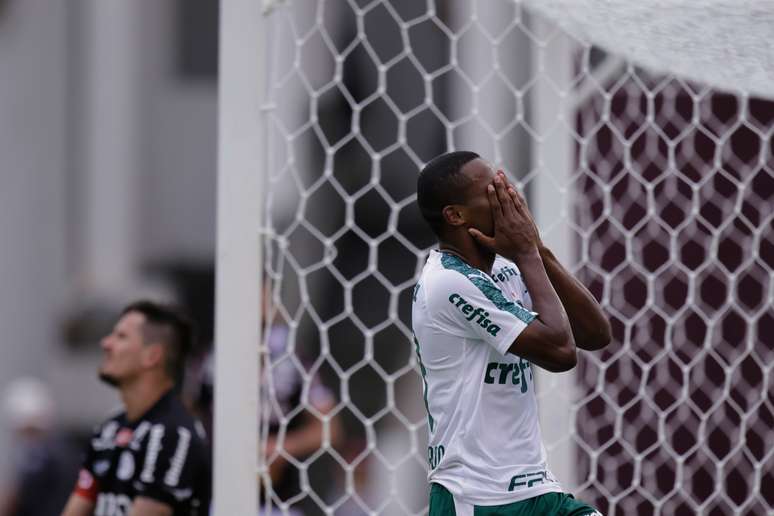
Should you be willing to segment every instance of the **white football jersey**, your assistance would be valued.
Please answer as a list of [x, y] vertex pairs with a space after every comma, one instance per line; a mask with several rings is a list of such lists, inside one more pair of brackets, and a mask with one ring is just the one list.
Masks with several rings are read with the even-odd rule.
[[546, 452], [541, 438], [531, 362], [506, 352], [516, 338], [538, 314], [531, 311], [532, 303], [520, 273], [514, 263], [497, 255], [491, 275], [472, 267], [455, 255], [434, 250], [430, 255], [414, 290], [412, 320], [416, 350], [424, 383], [424, 394], [430, 432], [428, 455], [430, 468], [429, 481], [441, 484], [462, 502], [478, 505], [501, 505], [563, 489], [547, 468]]

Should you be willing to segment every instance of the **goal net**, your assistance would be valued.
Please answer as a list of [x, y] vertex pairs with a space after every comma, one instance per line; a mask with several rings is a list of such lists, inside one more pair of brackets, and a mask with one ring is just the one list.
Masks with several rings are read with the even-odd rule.
[[[545, 241], [600, 301], [613, 326], [614, 342], [602, 352], [581, 352], [574, 373], [538, 375], [537, 384], [545, 440], [553, 470], [566, 489], [610, 515], [653, 514], [762, 514], [774, 511], [774, 476], [773, 441], [774, 285], [774, 103], [760, 98], [771, 78], [756, 68], [772, 56], [754, 54], [761, 19], [751, 7], [738, 25], [722, 30], [725, 55], [715, 39], [702, 43], [700, 11], [660, 11], [653, 22], [639, 9], [617, 12], [626, 2], [605, 2], [609, 12], [580, 11], [570, 2], [520, 2], [508, 1], [290, 1], [271, 4], [263, 13], [251, 2], [241, 0], [224, 4], [222, 37], [220, 214], [216, 407], [216, 514], [235, 514], [259, 502], [263, 514], [408, 515], [427, 511], [427, 420], [411, 333], [410, 306], [416, 277], [435, 241], [419, 215], [415, 197], [416, 174], [434, 155], [451, 150], [471, 149], [505, 170], [524, 189]], [[298, 454], [288, 443], [294, 430], [312, 421], [319, 430], [320, 447]], [[296, 479], [293, 488], [277, 488], [287, 474]], [[261, 301], [259, 276], [268, 294]], [[745, 47], [727, 40], [736, 34]]]

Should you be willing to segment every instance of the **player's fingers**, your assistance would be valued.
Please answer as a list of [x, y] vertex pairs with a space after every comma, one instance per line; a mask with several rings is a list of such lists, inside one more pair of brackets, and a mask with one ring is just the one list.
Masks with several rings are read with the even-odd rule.
[[526, 202], [521, 194], [518, 190], [514, 189], [509, 189], [509, 193], [514, 200], [516, 207], [517, 211], [521, 217], [523, 217], [525, 221], [530, 223], [535, 229], [536, 233], [540, 234], [539, 233], [537, 226]]
[[499, 178], [495, 178], [495, 187], [497, 191], [497, 195], [500, 200], [500, 204], [503, 208], [503, 214], [505, 217], [510, 219], [514, 217], [518, 217], [518, 211], [511, 197], [508, 193], [506, 183]]
[[494, 249], [495, 243], [495, 239], [487, 236], [482, 233], [478, 230], [473, 228], [469, 228], [468, 231], [471, 236], [477, 241], [481, 244], [491, 249]]
[[508, 188], [508, 192], [512, 200], [518, 211], [522, 212], [527, 209], [527, 204], [523, 197], [516, 188], [511, 186]]
[[498, 174], [493, 181], [498, 199], [502, 208], [502, 212], [506, 217], [515, 215], [515, 206], [513, 205], [513, 201], [507, 192], [505, 183]]
[[496, 176], [501, 181], [506, 194], [500, 199], [504, 215], [510, 218], [523, 218], [527, 216], [524, 209], [520, 204], [519, 200], [511, 195], [511, 191], [515, 191], [515, 187], [513, 185], [508, 179], [504, 171], [500, 169], [497, 171]]
[[531, 216], [527, 201], [520, 190], [513, 185], [510, 185], [508, 192], [519, 212], [527, 216]]
[[511, 185], [510, 184], [509, 192], [514, 200], [517, 204], [522, 204], [526, 206], [527, 204], [525, 199], [521, 193], [515, 186]]
[[495, 188], [493, 184], [487, 185], [487, 194], [492, 212], [496, 220], [503, 218], [504, 214], [498, 197]]
[[505, 173], [501, 168], [497, 173], [497, 174], [501, 179], [506, 189], [506, 191], [513, 202], [518, 206], [518, 202], [515, 200], [511, 194], [511, 190], [516, 190], [515, 186], [509, 179]]
[[515, 185], [514, 184], [505, 173], [504, 171], [500, 170], [499, 169], [498, 173], [507, 189], [515, 189]]
[[520, 209], [525, 216], [530, 219], [534, 219], [534, 217], [526, 201], [522, 196], [521, 201], [521, 207]]

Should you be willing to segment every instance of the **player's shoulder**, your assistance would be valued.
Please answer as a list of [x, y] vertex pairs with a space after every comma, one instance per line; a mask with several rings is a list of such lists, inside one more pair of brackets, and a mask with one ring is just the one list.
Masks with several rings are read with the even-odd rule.
[[126, 414], [122, 411], [112, 411], [112, 413], [105, 419], [93, 426], [91, 436], [87, 444], [93, 451], [98, 452], [105, 450], [112, 449], [120, 429], [126, 425]]
[[148, 413], [144, 419], [153, 426], [163, 427], [166, 431], [165, 433], [174, 434], [180, 429], [185, 429], [192, 439], [197, 440], [206, 441], [206, 436], [203, 427], [199, 420], [187, 409], [178, 396], [173, 393], [168, 393], [154, 409]]
[[458, 295], [463, 297], [480, 293], [483, 288], [496, 288], [488, 275], [479, 269], [471, 266], [455, 255], [449, 253], [434, 251], [428, 259], [428, 264], [420, 280], [418, 291], [424, 290], [427, 301], [432, 305], [439, 301], [447, 301], [451, 296]]

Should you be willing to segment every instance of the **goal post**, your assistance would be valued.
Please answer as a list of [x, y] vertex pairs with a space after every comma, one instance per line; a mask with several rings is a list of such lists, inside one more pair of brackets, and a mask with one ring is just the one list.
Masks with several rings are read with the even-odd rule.
[[[547, 74], [557, 89], [539, 88], [534, 90], [531, 102], [536, 135], [533, 145], [532, 171], [536, 174], [530, 183], [529, 201], [536, 223], [541, 229], [541, 238], [565, 267], [572, 272], [580, 259], [576, 247], [576, 238], [571, 228], [573, 210], [577, 202], [571, 179], [575, 167], [574, 158], [575, 143], [571, 130], [577, 93], [573, 85], [573, 57], [580, 49], [579, 45], [564, 33], [552, 35], [555, 27], [541, 17], [531, 17], [531, 26], [539, 42], [553, 41], [549, 48], [536, 42], [532, 47], [531, 76]], [[574, 490], [578, 485], [577, 457], [578, 453], [572, 433], [574, 421], [574, 404], [578, 398], [578, 380], [575, 369], [558, 375], [538, 369], [536, 391], [539, 397], [540, 424], [549, 454], [549, 467], [565, 488]]]
[[258, 430], [259, 361], [258, 344], [261, 340], [260, 313], [260, 295], [263, 269], [261, 229], [264, 210], [263, 152], [264, 148], [261, 112], [265, 69], [263, 60], [265, 19], [259, 2], [252, 0], [229, 0], [221, 2], [220, 21], [217, 216], [215, 360], [213, 515], [257, 514]]
[[[564, 375], [538, 374], [537, 389], [544, 437], [552, 469], [567, 488], [608, 514], [761, 514], [774, 511], [774, 498], [762, 487], [774, 479], [771, 442], [774, 314], [774, 215], [774, 103], [761, 97], [762, 74], [744, 75], [750, 64], [766, 62], [767, 54], [728, 64], [702, 53], [700, 26], [689, 21], [709, 17], [670, 0], [683, 27], [670, 26], [665, 12], [625, 44], [626, 56], [616, 54], [614, 41], [636, 25], [638, 6], [620, 0], [590, 6], [611, 16], [587, 16], [580, 1], [361, 0], [279, 1], [223, 0], [221, 13], [215, 434], [215, 515], [256, 514], [261, 482], [263, 514], [420, 515], [427, 510], [427, 421], [410, 328], [411, 290], [434, 240], [416, 208], [416, 174], [433, 156], [448, 150], [472, 149], [508, 171], [524, 189], [546, 243], [600, 300], [613, 328], [614, 341], [604, 352], [580, 353], [577, 370]], [[285, 458], [298, 483], [296, 491], [277, 492], [262, 452], [270, 426], [284, 438], [305, 412], [323, 427], [322, 447], [294, 457], [278, 439], [273, 454]], [[261, 334], [261, 280], [270, 277], [272, 316], [285, 331], [282, 343]], [[648, 39], [659, 35], [689, 41], [665, 56], [663, 70], [648, 52]], [[747, 4], [730, 17], [733, 34], [743, 34], [746, 16], [752, 37], [760, 38], [756, 15]], [[333, 394], [332, 410], [322, 413], [311, 402], [320, 384]], [[281, 397], [298, 386], [296, 406]], [[333, 426], [341, 427], [344, 440], [332, 439]], [[669, 51], [661, 40], [652, 53]], [[600, 19], [617, 25], [606, 33]]]

